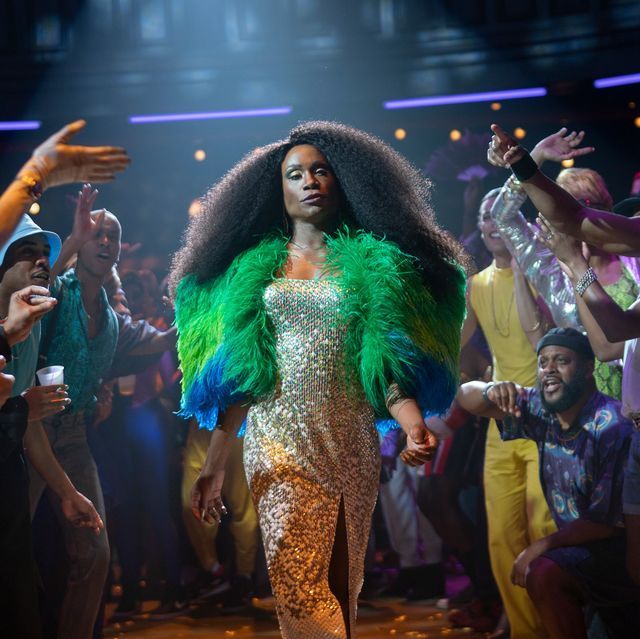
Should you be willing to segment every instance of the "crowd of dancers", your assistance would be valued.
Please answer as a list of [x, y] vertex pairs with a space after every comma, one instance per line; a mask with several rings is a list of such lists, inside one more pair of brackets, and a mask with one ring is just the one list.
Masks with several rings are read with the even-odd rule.
[[[495, 124], [487, 160], [506, 171], [504, 184], [483, 194], [478, 180], [469, 184], [464, 202], [477, 218], [475, 231], [457, 241], [437, 225], [424, 176], [381, 140], [340, 123], [312, 122], [297, 126], [286, 139], [252, 151], [206, 194], [165, 279], [121, 261], [122, 229], [118, 216], [102, 207], [92, 183], [108, 182], [130, 162], [124, 149], [71, 144], [85, 122], [72, 122], [38, 147], [0, 198], [0, 353], [1, 552], [0, 623], [8, 637], [100, 638], [105, 623], [135, 618], [145, 597], [160, 600], [148, 619], [248, 612], [252, 597], [273, 597], [283, 638], [355, 637], [358, 599], [389, 596], [418, 600], [445, 598], [446, 559], [455, 557], [469, 579], [470, 587], [449, 600], [449, 622], [504, 638], [629, 637], [640, 631], [640, 385], [638, 359], [640, 271], [640, 179], [616, 206], [602, 176], [588, 168], [563, 169], [554, 182], [540, 171], [542, 164], [589, 155], [583, 134], [562, 129], [538, 142], [530, 153]], [[70, 235], [65, 241], [36, 224], [24, 211], [49, 188], [80, 182]], [[36, 370], [63, 365], [64, 381], [36, 380]], [[534, 223], [520, 212], [527, 197], [540, 214]], [[393, 553], [394, 571], [375, 552], [386, 544]], [[118, 583], [116, 611], [104, 613]]]

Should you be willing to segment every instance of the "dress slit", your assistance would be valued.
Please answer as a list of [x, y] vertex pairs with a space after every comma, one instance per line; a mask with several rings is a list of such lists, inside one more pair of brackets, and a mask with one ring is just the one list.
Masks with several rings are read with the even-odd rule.
[[347, 639], [351, 639], [351, 619], [355, 617], [355, 611], [351, 610], [350, 576], [349, 563], [349, 553], [344, 498], [341, 494], [329, 568], [329, 587], [341, 607], [345, 628], [345, 635]]

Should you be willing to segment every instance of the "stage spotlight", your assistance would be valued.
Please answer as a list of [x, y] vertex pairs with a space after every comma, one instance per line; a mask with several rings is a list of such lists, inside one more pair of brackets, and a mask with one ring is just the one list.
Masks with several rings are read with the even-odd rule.
[[571, 159], [566, 159], [561, 162], [562, 166], [565, 168], [570, 168], [574, 166], [575, 162], [573, 158], [569, 158]]
[[407, 135], [406, 130], [402, 128], [399, 128], [394, 131], [394, 137], [398, 140], [403, 140], [405, 139]]
[[495, 111], [499, 111], [502, 107], [501, 103], [499, 102], [492, 102], [490, 106], [491, 110]]
[[206, 153], [203, 149], [199, 149], [195, 151], [194, 156], [195, 160], [199, 162], [205, 161], [206, 157]]
[[636, 117], [634, 120], [634, 125], [639, 128], [640, 128], [640, 117]]
[[40, 213], [41, 209], [40, 205], [38, 202], [34, 202], [30, 207], [28, 212], [32, 215], [37, 215]]
[[456, 142], [460, 140], [462, 136], [462, 133], [457, 129], [452, 129], [449, 134], [450, 140]]
[[526, 135], [526, 130], [520, 127], [517, 127], [514, 131], [514, 136], [518, 139], [524, 139]]

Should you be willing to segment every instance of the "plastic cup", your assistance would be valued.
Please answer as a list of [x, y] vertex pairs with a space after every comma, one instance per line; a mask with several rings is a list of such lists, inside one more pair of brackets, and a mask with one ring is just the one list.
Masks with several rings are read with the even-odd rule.
[[54, 365], [37, 370], [36, 373], [39, 383], [43, 386], [60, 385], [64, 384], [64, 366], [58, 365]]
[[119, 392], [121, 396], [130, 396], [134, 394], [135, 390], [136, 379], [136, 375], [126, 375], [118, 378], [118, 386]]

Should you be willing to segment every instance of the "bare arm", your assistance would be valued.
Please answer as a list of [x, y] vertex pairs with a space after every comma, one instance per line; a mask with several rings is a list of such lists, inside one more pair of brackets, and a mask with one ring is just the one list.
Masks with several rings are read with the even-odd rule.
[[569, 194], [539, 171], [529, 180], [521, 182], [525, 191], [539, 211], [561, 231], [611, 253], [634, 256], [640, 256], [640, 218], [629, 218], [619, 215], [585, 207], [578, 202]]
[[61, 500], [75, 492], [75, 488], [53, 454], [50, 444], [40, 421], [29, 421], [24, 437], [25, 451], [30, 461], [41, 476]]
[[483, 393], [490, 384], [480, 381], [472, 381], [461, 385], [454, 401], [471, 414], [490, 418], [499, 419], [504, 418], [505, 414], [494, 402], [484, 397]]
[[427, 428], [419, 406], [415, 399], [404, 395], [398, 385], [394, 383], [390, 387], [387, 393], [387, 407], [390, 415], [401, 427], [407, 436], [407, 448], [400, 456], [403, 462], [412, 466], [423, 464], [431, 459], [437, 446], [437, 439], [431, 431]]
[[[614, 301], [596, 279], [587, 289], [582, 297], [574, 293], [579, 312], [594, 352], [600, 361], [608, 361], [619, 358], [624, 347], [623, 341], [640, 335], [640, 309], [633, 306], [625, 311]], [[540, 240], [553, 252], [567, 275], [573, 288], [589, 268], [587, 247], [551, 225], [542, 214], [538, 219], [541, 230]]]
[[576, 519], [550, 535], [534, 542], [521, 552], [514, 563], [511, 575], [511, 582], [525, 588], [529, 566], [534, 560], [549, 550], [560, 547], [579, 545], [612, 537], [619, 530], [611, 525], [593, 522], [586, 519]]
[[[607, 293], [597, 280], [586, 289], [580, 301], [582, 309], [587, 309], [591, 319], [595, 320], [607, 341], [613, 344], [638, 337], [640, 337], [640, 304], [636, 304], [624, 311]], [[574, 286], [586, 272], [589, 265], [582, 255], [575, 255], [567, 265], [570, 272], [570, 276]]]
[[[531, 178], [521, 182], [523, 188], [534, 205], [558, 230], [615, 254], [640, 256], [640, 218], [630, 218], [585, 207], [541, 172], [537, 171]], [[517, 141], [496, 125], [491, 126], [494, 135], [488, 154], [489, 161], [499, 166], [510, 166], [525, 156], [526, 151], [519, 146]]]
[[97, 535], [104, 526], [103, 522], [90, 500], [77, 491], [55, 457], [41, 423], [37, 421], [29, 421], [23, 440], [26, 454], [36, 470], [60, 499], [62, 510], [66, 518], [75, 526], [92, 528]]
[[226, 465], [231, 449], [231, 445], [248, 413], [249, 404], [236, 404], [229, 407], [225, 412], [220, 423], [212, 433], [204, 465], [191, 491], [191, 509], [194, 516], [198, 519], [209, 523], [220, 522], [222, 516], [227, 512], [222, 500], [221, 492], [224, 479]]
[[48, 188], [63, 184], [90, 180], [96, 182], [105, 182], [113, 180], [116, 172], [123, 170], [130, 162], [124, 149], [116, 147], [94, 147], [70, 145], [70, 141], [85, 125], [84, 121], [79, 120], [64, 127], [35, 149], [30, 159], [19, 172], [17, 178], [0, 197], [0, 245], [4, 245], [13, 232], [26, 208], [36, 199], [36, 190], [42, 192]]
[[587, 336], [596, 357], [599, 361], [604, 362], [612, 361], [622, 358], [624, 351], [624, 342], [610, 342], [607, 338], [599, 324], [596, 320], [582, 297], [578, 295], [576, 297], [578, 311], [581, 319], [582, 324], [587, 332]]
[[472, 279], [470, 279], [467, 289], [466, 306], [467, 314], [461, 330], [461, 341], [460, 348], [464, 347], [469, 341], [478, 327], [478, 322], [477, 317], [470, 303], [470, 292], [472, 284]]
[[143, 342], [129, 351], [128, 355], [132, 356], [149, 355], [165, 352], [174, 348], [177, 341], [177, 327], [174, 326], [165, 331], [159, 331]]
[[535, 298], [533, 294], [526, 278], [515, 259], [512, 259], [512, 269], [514, 276], [515, 300], [521, 325], [533, 349], [535, 350], [538, 342], [548, 330], [549, 321], [547, 311], [542, 307], [542, 303]]
[[99, 192], [86, 183], [80, 191], [76, 200], [76, 206], [72, 231], [69, 237], [63, 242], [60, 253], [55, 263], [51, 268], [51, 278], [58, 276], [64, 269], [68, 263], [77, 253], [80, 249], [92, 236], [99, 227], [104, 217], [104, 210], [92, 213], [91, 209]]

